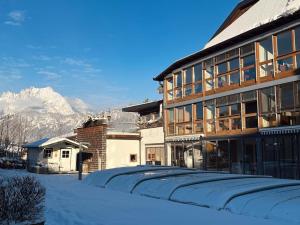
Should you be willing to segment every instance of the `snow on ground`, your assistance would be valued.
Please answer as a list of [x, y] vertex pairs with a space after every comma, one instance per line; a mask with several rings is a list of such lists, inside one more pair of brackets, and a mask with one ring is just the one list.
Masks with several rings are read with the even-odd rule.
[[76, 175], [41, 175], [28, 173], [20, 170], [6, 170], [0, 169], [0, 176], [29, 175], [37, 177], [46, 188], [46, 225], [53, 225], [112, 225], [165, 225], [169, 224], [176, 225], [188, 224], [231, 225], [286, 225], [281, 221], [280, 223], [272, 220], [265, 220], [244, 216], [235, 215], [225, 211], [220, 212], [212, 209], [178, 203], [119, 192], [88, 185], [88, 184], [78, 181]]

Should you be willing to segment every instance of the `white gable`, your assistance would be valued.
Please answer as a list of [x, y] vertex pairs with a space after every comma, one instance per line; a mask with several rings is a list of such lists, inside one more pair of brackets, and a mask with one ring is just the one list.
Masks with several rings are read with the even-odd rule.
[[210, 41], [206, 44], [204, 48], [208, 48], [215, 45], [246, 32], [262, 25], [273, 21], [285, 16], [291, 15], [292, 14], [300, 9], [300, 0], [260, 0], [229, 26]]

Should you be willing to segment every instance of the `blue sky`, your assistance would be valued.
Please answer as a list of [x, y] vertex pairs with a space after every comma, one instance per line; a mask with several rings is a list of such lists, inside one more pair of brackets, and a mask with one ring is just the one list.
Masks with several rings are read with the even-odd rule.
[[9, 91], [17, 92], [28, 87], [43, 87], [50, 86], [63, 95], [74, 98], [79, 97], [95, 108], [106, 108], [140, 102], [147, 98], [152, 99], [160, 98], [156, 91], [158, 84], [151, 79], [176, 60], [201, 49], [239, 0], [128, 0], [45, 0], [41, 1], [33, 0], [2, 0], [0, 6], [0, 92]]

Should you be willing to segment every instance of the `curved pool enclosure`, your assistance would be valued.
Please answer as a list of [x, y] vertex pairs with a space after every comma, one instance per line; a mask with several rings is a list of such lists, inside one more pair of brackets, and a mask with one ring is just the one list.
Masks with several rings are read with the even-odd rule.
[[217, 210], [225, 210], [235, 214], [250, 216], [267, 219], [272, 219], [284, 221], [293, 224], [300, 224], [300, 181], [283, 179], [277, 179], [267, 176], [263, 176], [232, 174], [191, 169], [175, 167], [153, 166], [139, 166], [135, 167], [126, 167], [94, 172], [85, 178], [84, 182], [88, 184], [112, 190], [155, 198], [202, 207], [211, 208]]

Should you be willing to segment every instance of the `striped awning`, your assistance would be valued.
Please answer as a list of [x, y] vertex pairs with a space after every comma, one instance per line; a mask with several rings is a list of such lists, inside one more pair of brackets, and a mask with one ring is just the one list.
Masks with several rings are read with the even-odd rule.
[[168, 142], [179, 142], [194, 141], [198, 141], [202, 138], [199, 137], [203, 135], [189, 135], [187, 136], [178, 136], [170, 137], [166, 137], [165, 141]]
[[287, 134], [300, 133], [300, 127], [299, 125], [297, 126], [288, 126], [284, 127], [268, 128], [264, 128], [259, 130], [259, 132], [263, 135], [281, 134]]

